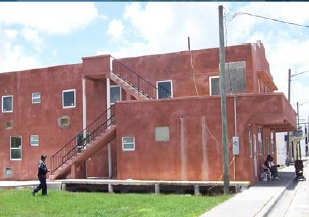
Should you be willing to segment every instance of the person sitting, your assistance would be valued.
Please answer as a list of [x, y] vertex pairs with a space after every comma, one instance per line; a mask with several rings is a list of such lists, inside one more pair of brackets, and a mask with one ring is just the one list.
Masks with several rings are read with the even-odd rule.
[[278, 170], [277, 168], [281, 165], [277, 164], [279, 165], [275, 165], [274, 160], [273, 162], [274, 158], [270, 155], [268, 155], [266, 161], [264, 163], [265, 166], [270, 169], [270, 171], [274, 179], [280, 179], [278, 175]]

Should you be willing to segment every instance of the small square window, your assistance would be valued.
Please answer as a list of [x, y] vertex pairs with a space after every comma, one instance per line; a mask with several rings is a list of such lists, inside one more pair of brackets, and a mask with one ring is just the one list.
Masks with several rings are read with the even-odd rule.
[[35, 92], [33, 93], [32, 94], [32, 103], [34, 104], [41, 103], [41, 96], [40, 92]]
[[9, 112], [13, 112], [13, 96], [11, 95], [9, 96], [2, 96], [2, 112], [4, 113]]
[[5, 124], [5, 129], [13, 129], [13, 121], [12, 120], [10, 121], [6, 121]]
[[71, 89], [73, 90], [66, 90], [62, 91], [62, 107], [65, 108], [74, 108], [76, 104], [75, 103], [75, 89]]
[[59, 118], [58, 119], [58, 126], [64, 128], [66, 128], [70, 126], [70, 118], [67, 116], [63, 116]]
[[39, 136], [37, 135], [31, 135], [30, 138], [30, 145], [33, 146], [39, 146]]
[[135, 149], [135, 138], [133, 137], [122, 137], [122, 150], [125, 151], [134, 151]]
[[5, 168], [5, 172], [4, 170], [5, 176], [7, 178], [9, 178], [13, 176], [13, 168]]
[[159, 142], [162, 141], [169, 141], [170, 139], [169, 131], [169, 127], [168, 126], [165, 126], [161, 127], [155, 127], [155, 141]]

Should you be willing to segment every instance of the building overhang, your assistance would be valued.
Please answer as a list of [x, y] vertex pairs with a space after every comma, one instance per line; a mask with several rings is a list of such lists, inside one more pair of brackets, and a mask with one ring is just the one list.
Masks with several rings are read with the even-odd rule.
[[260, 80], [261, 79], [263, 81], [270, 90], [270, 91], [274, 91], [279, 89], [277, 87], [274, 83], [272, 78], [267, 72], [263, 71], [257, 71], [257, 74]]

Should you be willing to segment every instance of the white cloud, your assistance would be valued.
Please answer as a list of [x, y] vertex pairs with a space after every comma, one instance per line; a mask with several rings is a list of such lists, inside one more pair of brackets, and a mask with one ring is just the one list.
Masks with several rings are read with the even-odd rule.
[[11, 40], [17, 39], [16, 38], [18, 34], [18, 31], [14, 29], [6, 29], [5, 31], [4, 29], [4, 33], [7, 38]]
[[217, 3], [176, 3], [148, 2], [143, 9], [139, 3], [129, 4], [125, 9], [124, 18], [130, 22], [134, 30], [135, 35], [140, 37], [144, 41], [148, 48], [148, 53], [167, 52], [172, 52], [187, 49], [187, 38], [190, 37], [191, 41], [191, 49], [199, 49], [202, 47], [213, 47], [218, 45], [218, 25]]
[[2, 51], [6, 54], [2, 56], [0, 60], [0, 71], [3, 72], [11, 71], [22, 70], [30, 68], [37, 68], [41, 66], [41, 63], [38, 55], [28, 55], [23, 46], [21, 45], [13, 45], [9, 43], [5, 43], [1, 48], [1, 52]]
[[108, 32], [112, 37], [116, 38], [116, 39], [121, 37], [123, 33], [124, 27], [121, 21], [122, 20], [114, 19], [109, 23]]
[[33, 3], [29, 2], [24, 3], [20, 2], [15, 2], [11, 3], [1, 3], [1, 11], [2, 21], [4, 25], [13, 25], [15, 24], [25, 26], [29, 28], [33, 28], [43, 32], [54, 34], [63, 34], [68, 33], [74, 30], [82, 28], [88, 25], [92, 21], [98, 17], [98, 12], [93, 3], [81, 2], [70, 2], [72, 3], [64, 2], [59, 3], [53, 2], [37, 2]]
[[9, 3], [0, 3], [1, 21], [1, 32], [5, 32], [5, 34], [1, 34], [1, 48], [0, 52], [1, 56], [1, 72], [8, 71], [40, 67], [43, 60], [41, 59], [40, 54], [45, 51], [43, 50], [46, 37], [52, 34], [56, 34], [61, 35], [71, 33], [74, 31], [84, 28], [97, 18], [102, 19], [106, 18], [103, 16], [99, 16], [96, 8], [93, 3], [81, 2], [73, 2], [69, 3], [65, 2], [33, 2], [35, 3], [29, 2], [24, 3], [20, 2], [13, 2]]

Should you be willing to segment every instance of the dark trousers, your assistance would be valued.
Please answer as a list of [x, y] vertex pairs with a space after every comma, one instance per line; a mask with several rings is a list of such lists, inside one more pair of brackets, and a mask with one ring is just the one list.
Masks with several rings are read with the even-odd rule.
[[271, 172], [274, 177], [277, 177], [278, 175], [278, 171], [277, 166], [272, 166], [270, 169]]
[[47, 187], [46, 180], [46, 176], [40, 175], [38, 175], [38, 176], [40, 183], [34, 190], [35, 194], [36, 193], [40, 190], [42, 189], [42, 195], [47, 195]]

